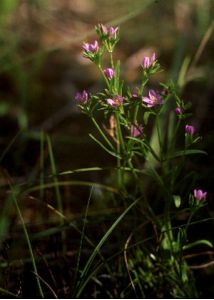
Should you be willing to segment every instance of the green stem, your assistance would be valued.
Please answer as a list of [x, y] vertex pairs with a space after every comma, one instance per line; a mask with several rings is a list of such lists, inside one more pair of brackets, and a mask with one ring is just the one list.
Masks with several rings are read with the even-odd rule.
[[[51, 170], [54, 176], [54, 182], [56, 185], [55, 189], [56, 193], [57, 204], [57, 208], [62, 216], [63, 214], [63, 208], [61, 196], [58, 184], [58, 180], [56, 175], [57, 173], [55, 161], [53, 153], [52, 144], [49, 136], [47, 134], [47, 139], [49, 154], [50, 158]], [[64, 219], [62, 218], [60, 218], [60, 223], [61, 225], [64, 224]]]
[[128, 161], [128, 165], [130, 168], [135, 179], [137, 180], [138, 178], [135, 168], [134, 169], [131, 159], [131, 157]]
[[158, 137], [159, 146], [160, 150], [160, 159], [162, 162], [162, 150], [163, 152], [162, 145], [161, 137], [160, 128], [160, 121], [159, 114], [158, 112], [156, 119], [156, 125]]
[[117, 110], [115, 114], [116, 120], [116, 125], [117, 135], [118, 141], [120, 144], [123, 151], [125, 151], [125, 146], [122, 133], [121, 128], [120, 120], [119, 115], [120, 112], [118, 111]]
[[[115, 112], [116, 124], [117, 142], [117, 153], [120, 157], [121, 155], [121, 150], [123, 150], [125, 149], [122, 135], [120, 123], [119, 116], [119, 111], [117, 111]], [[118, 183], [119, 187], [122, 187], [124, 179], [123, 177], [124, 173], [122, 169], [121, 171], [121, 160], [118, 156], [117, 160], [118, 176]]]
[[104, 73], [102, 68], [100, 64], [99, 63], [98, 67], [104, 80], [106, 84], [108, 89], [110, 89], [110, 84]]
[[110, 147], [111, 149], [115, 151], [115, 148], [114, 147], [106, 136], [103, 131], [100, 127], [99, 124], [98, 124], [93, 116], [91, 116], [91, 119], [97, 129], [103, 138], [107, 143]]
[[[56, 165], [52, 147], [52, 145], [50, 137], [47, 134], [47, 139], [49, 154], [50, 160], [51, 170], [54, 176], [53, 179], [55, 186], [56, 197], [57, 203], [57, 208], [60, 213], [60, 218], [59, 223], [62, 227], [65, 223], [65, 221], [63, 217], [62, 217], [64, 212], [63, 211], [62, 197], [61, 196], [59, 187], [58, 182]], [[62, 246], [63, 254], [65, 255], [67, 251], [66, 242], [66, 233], [64, 232], [61, 233], [62, 242]]]
[[114, 69], [113, 55], [113, 52], [111, 51], [109, 52], [110, 56], [111, 67]]
[[133, 123], [136, 124], [137, 120], [138, 112], [140, 107], [140, 103], [138, 102], [135, 107], [134, 112], [133, 119]]
[[[44, 183], [44, 169], [45, 171], [44, 166], [44, 133], [42, 130], [40, 133], [40, 185], [41, 187]], [[44, 191], [42, 188], [40, 191], [40, 200], [44, 201], [43, 200], [44, 195]]]
[[141, 88], [140, 86], [139, 92], [140, 96], [142, 96], [144, 88], [148, 81], [149, 80], [148, 77], [142, 79]]

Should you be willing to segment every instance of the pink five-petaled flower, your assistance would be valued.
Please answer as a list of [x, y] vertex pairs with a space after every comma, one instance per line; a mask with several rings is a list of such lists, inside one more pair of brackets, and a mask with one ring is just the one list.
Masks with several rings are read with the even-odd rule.
[[196, 200], [201, 201], [206, 200], [207, 194], [207, 192], [203, 192], [203, 191], [199, 189], [200, 190], [194, 189], [193, 193]]
[[132, 137], [137, 137], [141, 135], [143, 131], [143, 126], [141, 125], [136, 125], [132, 124], [130, 128], [130, 133]]
[[120, 95], [116, 95], [112, 98], [114, 99], [107, 99], [107, 103], [111, 106], [114, 107], [118, 107], [122, 105], [123, 103], [123, 97], [119, 96]]
[[144, 69], [148, 69], [152, 66], [156, 59], [156, 53], [153, 53], [151, 57], [145, 56], [147, 57], [144, 57], [143, 61], [142, 66]]
[[83, 90], [82, 93], [78, 92], [77, 92], [75, 96], [75, 100], [80, 104], [85, 104], [88, 100], [88, 95], [87, 91]]
[[178, 115], [181, 115], [182, 113], [182, 109], [180, 107], [176, 107], [175, 109], [175, 113]]
[[95, 39], [94, 43], [84, 43], [83, 46], [83, 50], [88, 53], [97, 53], [99, 50], [99, 46], [97, 41]]
[[186, 134], [191, 135], [191, 136], [194, 135], [195, 131], [195, 127], [191, 125], [186, 124], [188, 125], [185, 126], [185, 130]]
[[108, 38], [116, 39], [116, 36], [119, 28], [117, 27], [108, 27], [102, 24], [100, 24], [100, 28], [103, 35], [110, 37]]
[[149, 108], [154, 106], [156, 105], [160, 105], [162, 104], [162, 100], [160, 96], [161, 95], [159, 95], [153, 90], [149, 90], [149, 96], [147, 97], [142, 97], [142, 101], [147, 103], [147, 107], [149, 107]]
[[112, 80], [114, 76], [115, 73], [113, 68], [108, 68], [104, 69], [104, 75], [110, 80]]

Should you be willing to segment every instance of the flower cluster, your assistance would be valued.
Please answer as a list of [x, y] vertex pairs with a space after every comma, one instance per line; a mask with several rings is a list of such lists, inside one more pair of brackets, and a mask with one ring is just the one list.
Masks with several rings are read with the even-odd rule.
[[108, 27], [102, 24], [100, 24], [99, 27], [100, 32], [102, 37], [106, 37], [104, 38], [109, 39], [115, 40], [117, 37], [117, 36], [119, 29], [118, 27]]
[[114, 27], [110, 26], [109, 27], [102, 24], [100, 24], [96, 27], [96, 31], [98, 35], [99, 36], [101, 41], [107, 50], [109, 52], [113, 52], [115, 46], [119, 39], [119, 29], [118, 27]]

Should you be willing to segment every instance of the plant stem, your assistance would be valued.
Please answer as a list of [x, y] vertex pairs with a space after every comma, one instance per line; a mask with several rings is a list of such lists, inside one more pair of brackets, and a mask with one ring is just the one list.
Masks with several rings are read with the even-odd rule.
[[109, 52], [110, 56], [111, 67], [114, 69], [113, 55], [113, 52], [111, 51]]
[[98, 67], [104, 80], [106, 84], [108, 89], [110, 89], [110, 84], [104, 73], [102, 68], [100, 64], [99, 63]]
[[[117, 142], [117, 153], [120, 157], [121, 155], [121, 148], [124, 149], [124, 147], [122, 135], [120, 124], [119, 116], [119, 112], [117, 110], [115, 113], [116, 124]], [[118, 183], [119, 187], [122, 187], [124, 180], [123, 176], [124, 174], [123, 170], [121, 170], [121, 160], [118, 156], [117, 160], [118, 176]]]
[[93, 116], [91, 116], [91, 119], [97, 129], [103, 138], [111, 148], [112, 150], [116, 150], [115, 149], [114, 147], [106, 136], [103, 131], [100, 127], [99, 124], [98, 124]]
[[[53, 152], [51, 140], [49, 136], [47, 134], [47, 139], [49, 154], [50, 160], [51, 170], [54, 176], [53, 180], [55, 185], [56, 198], [57, 202], [57, 208], [60, 213], [60, 224], [62, 227], [65, 223], [65, 221], [63, 217], [63, 207], [62, 200], [58, 183], [57, 172], [55, 160]], [[66, 233], [63, 231], [61, 234], [62, 242], [62, 246], [63, 254], [65, 255], [67, 250], [66, 247]]]
[[159, 144], [160, 154], [160, 161], [162, 161], [162, 150], [163, 152], [162, 145], [161, 137], [160, 128], [160, 120], [159, 116], [160, 118], [159, 112], [156, 117], [156, 126], [158, 137]]
[[135, 107], [134, 112], [133, 119], [133, 123], [136, 124], [137, 122], [137, 118], [140, 105], [140, 103], [138, 102]]

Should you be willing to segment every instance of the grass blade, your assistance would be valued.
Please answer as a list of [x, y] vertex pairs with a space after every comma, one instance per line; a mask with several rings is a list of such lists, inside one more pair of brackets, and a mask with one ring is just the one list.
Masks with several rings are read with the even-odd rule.
[[[22, 225], [24, 233], [27, 243], [29, 250], [32, 263], [33, 267], [35, 273], [38, 274], [36, 263], [34, 256], [33, 251], [31, 244], [31, 243], [26, 226], [20, 209], [16, 198], [17, 192], [11, 185], [11, 189], [14, 202], [16, 209]], [[42, 289], [39, 278], [36, 275], [36, 279], [39, 292], [41, 298], [44, 298], [43, 290]]]
[[76, 298], [79, 298], [85, 286], [89, 279], [87, 280], [85, 280], [89, 270], [97, 254], [105, 242], [119, 223], [133, 206], [136, 205], [137, 201], [137, 200], [129, 206], [117, 219], [108, 230], [97, 245], [89, 258], [84, 268], [80, 277], [79, 282], [76, 289]]

